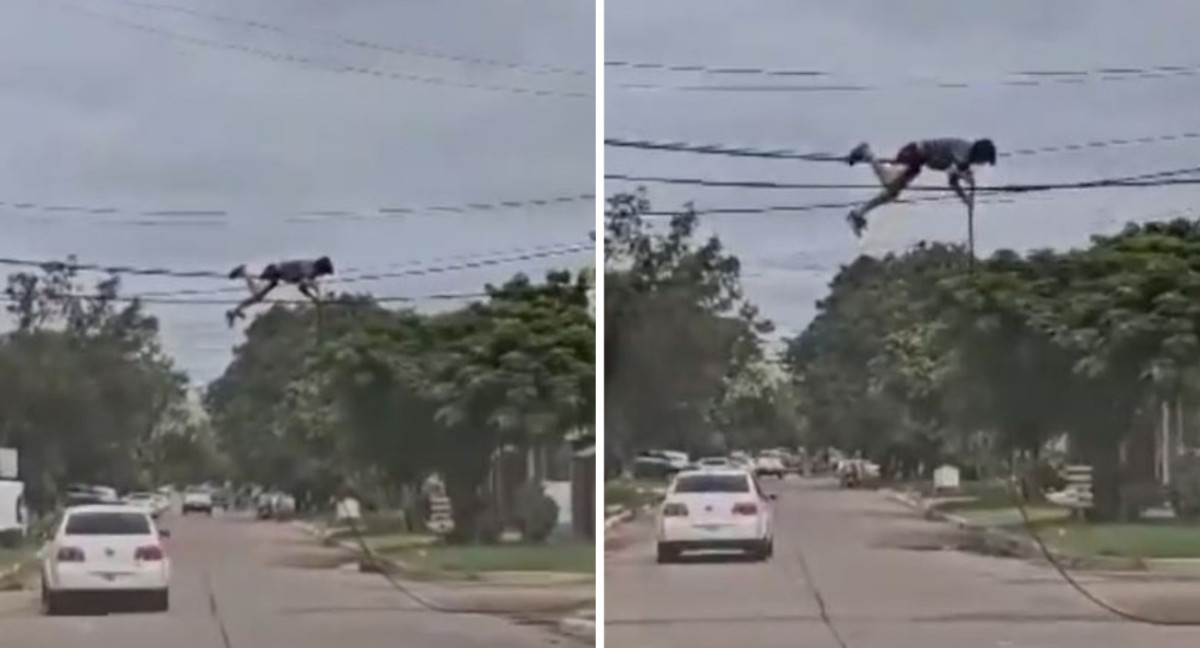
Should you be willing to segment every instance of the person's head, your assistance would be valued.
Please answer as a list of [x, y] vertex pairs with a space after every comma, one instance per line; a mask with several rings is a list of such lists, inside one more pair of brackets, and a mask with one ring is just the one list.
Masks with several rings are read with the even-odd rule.
[[969, 156], [971, 164], [980, 165], [985, 164], [994, 166], [996, 164], [997, 154], [994, 143], [989, 139], [981, 139], [976, 141], [972, 144]]
[[334, 267], [330, 258], [326, 256], [322, 256], [314, 262], [315, 269], [318, 276], [334, 274]]

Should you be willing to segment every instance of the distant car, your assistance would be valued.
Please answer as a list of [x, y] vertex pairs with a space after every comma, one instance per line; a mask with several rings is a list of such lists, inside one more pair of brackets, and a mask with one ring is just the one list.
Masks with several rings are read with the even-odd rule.
[[720, 468], [729, 468], [733, 467], [732, 461], [727, 457], [705, 457], [698, 460], [696, 464], [697, 468], [701, 469]]
[[154, 493], [144, 492], [134, 492], [126, 495], [123, 499], [124, 504], [145, 510], [155, 519], [159, 518], [166, 508], [163, 504], [163, 500]]
[[757, 560], [768, 560], [773, 554], [773, 516], [770, 504], [776, 497], [764, 493], [753, 476], [747, 472], [736, 468], [710, 469], [680, 472], [671, 483], [659, 509], [657, 539], [657, 560], [661, 563], [671, 562], [688, 550], [741, 550]]
[[755, 459], [754, 470], [755, 474], [761, 476], [769, 476], [777, 478], [783, 478], [787, 471], [787, 468], [779, 455], [769, 454], [763, 454]]
[[184, 492], [182, 503], [182, 513], [185, 515], [192, 512], [203, 512], [210, 516], [212, 515], [214, 506], [213, 496], [207, 489], [197, 488], [190, 488]]
[[231, 509], [231, 495], [228, 490], [222, 488], [213, 491], [212, 496], [214, 506], [226, 510]]
[[158, 529], [150, 515], [141, 508], [123, 505], [87, 505], [67, 509], [41, 554], [41, 597], [44, 610], [49, 615], [60, 614], [78, 600], [89, 598], [110, 603], [125, 599], [140, 599], [151, 611], [167, 611], [169, 606], [170, 565], [161, 540], [167, 533]]

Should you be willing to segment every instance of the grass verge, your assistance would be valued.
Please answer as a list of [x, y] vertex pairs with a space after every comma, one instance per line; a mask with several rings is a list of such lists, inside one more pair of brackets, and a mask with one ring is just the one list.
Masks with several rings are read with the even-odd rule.
[[595, 546], [590, 543], [552, 543], [543, 545], [523, 544], [477, 545], [444, 545], [412, 546], [380, 551], [384, 555], [402, 562], [406, 568], [426, 575], [452, 577], [456, 575], [468, 577], [489, 572], [553, 572], [562, 573], [595, 574]]

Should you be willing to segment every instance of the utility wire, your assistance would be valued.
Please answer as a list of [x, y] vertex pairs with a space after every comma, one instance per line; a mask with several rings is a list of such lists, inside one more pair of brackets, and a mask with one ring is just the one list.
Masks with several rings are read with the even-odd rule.
[[[957, 80], [910, 78], [894, 84], [826, 83], [807, 85], [749, 85], [715, 84], [671, 85], [644, 83], [617, 83], [618, 88], [633, 90], [659, 90], [685, 92], [863, 92], [902, 88], [961, 89], [984, 86], [1033, 87], [1079, 85], [1094, 82], [1112, 82], [1197, 76], [1200, 72], [1200, 65], [1166, 65], [1141, 67], [1107, 67], [1071, 70], [1032, 70], [1012, 72], [1002, 79], [983, 83]], [[683, 74], [730, 78], [758, 78], [772, 80], [789, 80], [806, 79], [821, 80], [834, 79], [840, 76], [826, 70], [755, 67], [733, 67], [617, 60], [605, 62], [606, 68], [618, 70], [667, 73], [673, 75]]]
[[[49, 295], [50, 299], [60, 300], [73, 299], [105, 301], [124, 303], [136, 302], [151, 305], [180, 306], [211, 305], [231, 306], [239, 304], [242, 300], [230, 298], [184, 298], [158, 295], [153, 293], [139, 293], [111, 296], [98, 293], [71, 292]], [[471, 291], [469, 292], [453, 292], [412, 295], [398, 295], [384, 296], [364, 295], [377, 303], [411, 303], [425, 301], [449, 301], [484, 298], [493, 294], [486, 291]], [[311, 305], [313, 300], [294, 298], [267, 298], [259, 303], [291, 305]], [[356, 307], [358, 303], [345, 303], [334, 300], [322, 301], [322, 307], [339, 306]], [[1, 296], [0, 301], [7, 303], [17, 303], [11, 296]]]
[[54, 0], [39, 0], [59, 7], [74, 13], [90, 16], [138, 32], [203, 48], [228, 51], [271, 61], [334, 73], [356, 75], [388, 80], [442, 87], [506, 93], [528, 96], [591, 99], [593, 93], [581, 91], [560, 91], [529, 87], [454, 81], [441, 76], [425, 76], [362, 66], [350, 65], [316, 59], [309, 57], [250, 46], [207, 39], [125, 19], [115, 15], [97, 11], [74, 2]]
[[[596, 197], [591, 193], [577, 194], [519, 200], [416, 206], [388, 206], [375, 208], [368, 211], [348, 209], [328, 209], [303, 211], [297, 216], [286, 218], [285, 222], [303, 223], [333, 219], [356, 219], [380, 222], [388, 218], [434, 214], [467, 214], [593, 202]], [[138, 218], [126, 221], [108, 221], [104, 224], [193, 225], [223, 224], [222, 218], [232, 216], [234, 212], [226, 209], [150, 209], [142, 210], [100, 205], [60, 204], [10, 200], [0, 200], [0, 208], [23, 211], [34, 211], [51, 214], [102, 215], [127, 214]]]
[[[1200, 178], [1181, 178], [1169, 176], [1190, 175], [1200, 173], [1200, 166], [1139, 175], [1072, 182], [979, 186], [975, 188], [975, 193], [1024, 193], [1069, 190], [1138, 187], [1151, 187], [1200, 184]], [[687, 185], [720, 188], [739, 188], [785, 190], [833, 190], [880, 189], [879, 183], [788, 183], [784, 182], [739, 180], [727, 181], [698, 178], [606, 174], [605, 179], [610, 180], [656, 184]], [[921, 185], [908, 187], [905, 191], [946, 193], [955, 191], [952, 187], [944, 186]]]
[[[766, 149], [710, 143], [695, 143], [683, 141], [662, 141], [622, 138], [605, 138], [605, 146], [619, 148], [736, 157], [846, 163], [847, 155], [822, 152], [803, 152], [790, 149]], [[1200, 132], [1189, 132], [1130, 138], [1120, 138], [1016, 149], [999, 153], [1000, 158], [1033, 156], [1042, 154], [1105, 148], [1109, 147], [1191, 140], [1200, 139]]]
[[[585, 252], [592, 253], [595, 245], [589, 242], [572, 246], [538, 251], [533, 251], [501, 257], [487, 258], [437, 266], [418, 267], [388, 272], [363, 273], [356, 276], [330, 279], [327, 283], [339, 285], [405, 277], [434, 275], [463, 270], [488, 267], [524, 261], [541, 259]], [[223, 288], [164, 291], [141, 293], [147, 297], [227, 294], [246, 292], [243, 286]], [[226, 272], [221, 278], [229, 279]]]
[[245, 18], [214, 13], [177, 5], [129, 0], [120, 0], [120, 4], [132, 7], [182, 14], [201, 19], [221, 23], [230, 24], [271, 33], [279, 36], [328, 45], [343, 46], [416, 58], [489, 67], [536, 75], [558, 75], [580, 77], [592, 77], [594, 73], [590, 70], [567, 68], [549, 65], [510, 62], [484, 57], [457, 55], [416, 48], [378, 43], [334, 33], [320, 34], [308, 33], [276, 24]]
[[[184, 270], [161, 267], [144, 267], [60, 261], [37, 260], [24, 258], [0, 257], [0, 265], [40, 268], [47, 271], [61, 270], [92, 271], [116, 275], [159, 276], [192, 279], [198, 278], [230, 280], [228, 271], [223, 272], [206, 270]], [[570, 247], [531, 251], [522, 254], [505, 257], [476, 260], [450, 265], [419, 267], [401, 271], [374, 273], [345, 278], [333, 283], [345, 283], [394, 277], [439, 274], [456, 270], [490, 266], [505, 263], [564, 255], [593, 249], [593, 245], [589, 243]], [[243, 292], [243, 287], [225, 289], [144, 293], [146, 297]]]

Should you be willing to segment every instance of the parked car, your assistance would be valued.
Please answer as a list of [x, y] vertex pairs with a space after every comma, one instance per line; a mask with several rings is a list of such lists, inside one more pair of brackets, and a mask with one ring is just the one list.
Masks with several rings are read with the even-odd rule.
[[157, 520], [166, 509], [162, 498], [153, 493], [147, 492], [134, 492], [126, 495], [123, 499], [123, 503], [130, 506], [144, 510], [153, 518]]
[[110, 604], [129, 599], [140, 599], [151, 611], [166, 611], [169, 607], [170, 565], [161, 540], [170, 534], [157, 528], [151, 516], [142, 508], [108, 504], [67, 508], [41, 554], [41, 598], [44, 611], [51, 615], [58, 614], [83, 598]]
[[661, 563], [673, 561], [686, 551], [701, 550], [740, 550], [759, 560], [768, 560], [773, 554], [773, 516], [770, 504], [777, 496], [765, 494], [751, 473], [735, 468], [712, 468], [703, 470], [682, 472], [674, 478], [659, 509], [657, 536], [657, 560]]

